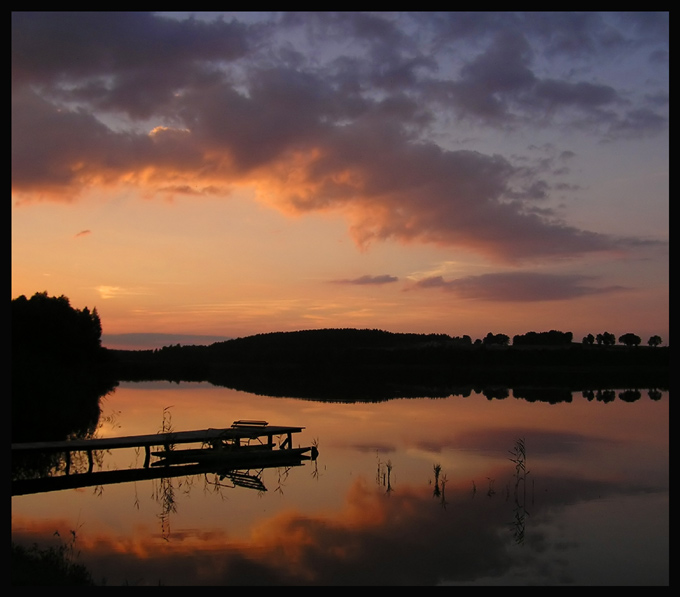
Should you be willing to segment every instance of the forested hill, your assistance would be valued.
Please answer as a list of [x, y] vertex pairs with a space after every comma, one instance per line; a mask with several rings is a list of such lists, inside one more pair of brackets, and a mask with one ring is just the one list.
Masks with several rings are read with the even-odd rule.
[[257, 394], [339, 400], [359, 397], [449, 396], [456, 388], [490, 388], [492, 395], [497, 388], [535, 388], [558, 387], [579, 390], [654, 388], [669, 388], [670, 349], [655, 335], [646, 342], [630, 332], [616, 339], [612, 333], [592, 334], [575, 343], [571, 332], [530, 332], [510, 338], [504, 334], [488, 333], [484, 338], [473, 341], [469, 336], [455, 337], [444, 334], [394, 333], [377, 329], [324, 329], [260, 334], [202, 346], [176, 345], [154, 350], [114, 350], [101, 347], [102, 326], [96, 310], [73, 308], [66, 296], [52, 297], [41, 291], [28, 299], [24, 295], [12, 300], [12, 429], [33, 429], [36, 411], [45, 414], [41, 419], [54, 433], [64, 436], [64, 428], [56, 424], [61, 414], [71, 433], [74, 414], [62, 407], [69, 404], [78, 414], [89, 413], [78, 429], [87, 433], [98, 418], [97, 397], [105, 394], [120, 381], [164, 380], [177, 381], [203, 381]]
[[[260, 334], [204, 346], [169, 346], [153, 351], [113, 351], [120, 380], [165, 379], [180, 381], [206, 381], [256, 393], [275, 395], [300, 395], [334, 391], [340, 392], [350, 386], [397, 386], [403, 389], [461, 384], [485, 385], [496, 384], [566, 385], [577, 389], [585, 387], [667, 387], [669, 375], [669, 347], [606, 345], [571, 342], [571, 334], [554, 333], [550, 336], [528, 336], [536, 339], [536, 344], [508, 345], [508, 336], [490, 334], [482, 341], [473, 342], [468, 336], [452, 337], [445, 334], [419, 334], [395, 333], [373, 329], [321, 329], [303, 331]], [[540, 344], [547, 337], [552, 338], [553, 344]]]
[[210, 346], [211, 352], [222, 354], [233, 354], [245, 352], [280, 351], [294, 353], [320, 351], [332, 353], [349, 350], [372, 349], [420, 348], [435, 345], [471, 345], [470, 337], [453, 338], [445, 334], [394, 333], [377, 329], [355, 329], [351, 328], [333, 329], [326, 329], [308, 330], [259, 334], [217, 343]]

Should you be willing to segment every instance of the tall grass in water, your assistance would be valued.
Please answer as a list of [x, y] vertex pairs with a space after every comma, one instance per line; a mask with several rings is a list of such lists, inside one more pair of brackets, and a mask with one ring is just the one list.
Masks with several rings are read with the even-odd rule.
[[441, 492], [439, 484], [439, 480], [441, 472], [441, 466], [442, 465], [438, 464], [433, 465], [434, 478], [434, 482], [433, 497], [438, 498], [441, 496]]
[[390, 494], [393, 490], [391, 483], [391, 475], [393, 466], [391, 460], [384, 462], [380, 461], [379, 451], [377, 455], [378, 459], [376, 477], [376, 483], [380, 486], [386, 487], [386, 493]]
[[[161, 512], [158, 516], [161, 524], [161, 535], [164, 540], [168, 541], [170, 536], [170, 515], [177, 512], [177, 508], [175, 494], [175, 490], [171, 478], [161, 477], [154, 486], [154, 498], [161, 506]], [[164, 407], [163, 412], [161, 431], [158, 433], [167, 434], [171, 434], [173, 430], [170, 407]], [[174, 445], [170, 443], [165, 443], [165, 449], [170, 450], [174, 448]]]
[[526, 478], [530, 471], [526, 467], [527, 460], [525, 438], [520, 438], [516, 440], [513, 450], [509, 451], [512, 456], [510, 459], [515, 465], [515, 472], [514, 476], [515, 480], [514, 495], [515, 502], [514, 517], [512, 524], [515, 541], [519, 544], [523, 544], [525, 536], [525, 519], [529, 514], [526, 509]]

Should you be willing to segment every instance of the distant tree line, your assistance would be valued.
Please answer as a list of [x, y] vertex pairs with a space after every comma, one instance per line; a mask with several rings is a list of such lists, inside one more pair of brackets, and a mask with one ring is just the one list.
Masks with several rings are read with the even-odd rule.
[[[533, 331], [513, 336], [512, 341], [512, 346], [570, 346], [573, 341], [573, 333], [554, 330], [544, 332], [537, 332]], [[617, 340], [615, 335], [606, 331], [597, 335], [589, 334], [582, 339], [582, 344], [586, 345], [611, 346], [615, 345]], [[506, 334], [489, 332], [484, 338], [475, 341], [473, 345], [493, 345], [508, 346], [510, 339]], [[626, 333], [618, 337], [618, 342], [626, 346], [637, 346], [641, 344], [641, 337], [633, 333]], [[652, 335], [646, 343], [651, 347], [659, 346], [663, 340], [659, 335]]]
[[481, 343], [484, 345], [494, 345], [507, 346], [510, 339], [508, 335], [500, 333], [496, 334], [489, 332], [483, 339]]
[[[582, 339], [582, 343], [586, 345], [593, 345], [596, 341], [597, 345], [608, 346], [612, 346], [616, 344], [616, 338], [614, 334], [606, 332], [595, 335], [589, 334]], [[627, 333], [622, 335], [618, 338], [618, 342], [626, 346], [638, 346], [641, 342], [641, 337], [633, 333]], [[648, 339], [647, 344], [651, 347], [658, 347], [663, 341], [659, 335], [653, 335]]]
[[520, 346], [524, 345], [537, 346], [551, 346], [568, 345], [572, 343], [573, 335], [571, 332], [564, 332], [552, 330], [547, 332], [529, 332], [523, 335], [515, 335], [513, 338], [513, 345]]
[[[573, 341], [573, 333], [552, 330], [547, 332], [537, 332], [531, 331], [526, 333], [513, 336], [512, 341], [512, 346], [570, 346]], [[612, 346], [616, 344], [617, 340], [615, 335], [606, 331], [595, 336], [589, 334], [582, 339], [582, 344], [587, 345]], [[488, 333], [481, 341], [477, 340], [474, 344], [491, 345], [509, 345], [509, 339], [508, 335]], [[640, 345], [642, 340], [639, 336], [633, 333], [626, 333], [618, 337], [619, 344], [631, 347]], [[659, 335], [652, 335], [646, 343], [651, 347], [659, 346], [663, 341]]]
[[258, 334], [202, 346], [168, 346], [155, 350], [112, 350], [101, 347], [102, 326], [96, 309], [74, 309], [65, 296], [50, 297], [43, 291], [28, 299], [24, 295], [12, 301], [12, 409], [13, 439], [21, 428], [21, 441], [63, 438], [68, 424], [71, 432], [89, 432], [99, 416], [98, 399], [122, 380], [203, 381], [264, 395], [327, 396], [335, 401], [357, 392], [388, 397], [424, 393], [446, 396], [451, 386], [498, 387], [561, 385], [572, 387], [667, 387], [669, 368], [669, 346], [651, 350], [661, 344], [660, 336], [652, 336], [648, 342], [650, 350], [635, 349], [642, 341], [634, 333], [622, 334], [618, 340], [631, 350], [606, 350], [617, 342], [611, 332], [586, 336], [581, 343], [574, 343], [571, 331], [528, 332], [514, 336], [511, 348], [509, 335], [491, 332], [474, 342], [468, 335], [394, 333], [376, 329], [337, 328]]

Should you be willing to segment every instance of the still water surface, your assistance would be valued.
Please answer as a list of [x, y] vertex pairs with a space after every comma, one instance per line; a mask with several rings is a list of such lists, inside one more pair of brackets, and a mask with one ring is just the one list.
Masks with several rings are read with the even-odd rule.
[[[68, 541], [96, 581], [112, 585], [669, 585], [669, 393], [654, 401], [644, 390], [637, 401], [588, 399], [575, 392], [570, 402], [550, 403], [513, 397], [493, 400], [475, 392], [443, 398], [398, 399], [377, 403], [338, 403], [258, 396], [204, 383], [123, 383], [103, 400], [99, 438], [154, 433], [169, 423], [175, 431], [230, 426], [235, 419], [263, 419], [274, 425], [303, 426], [305, 431], [294, 436], [295, 445], [319, 445], [319, 458], [297, 467], [264, 469], [259, 476], [267, 491], [235, 486], [213, 475], [154, 480], [12, 497], [12, 538], [16, 543], [45, 545]], [[141, 467], [144, 455], [129, 449], [102, 454], [95, 470]]]

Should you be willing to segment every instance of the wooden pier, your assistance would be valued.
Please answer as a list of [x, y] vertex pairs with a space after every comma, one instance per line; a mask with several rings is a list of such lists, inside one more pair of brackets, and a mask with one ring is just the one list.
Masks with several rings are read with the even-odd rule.
[[[121, 482], [149, 478], [169, 477], [195, 473], [220, 471], [225, 474], [238, 469], [261, 468], [299, 465], [303, 460], [316, 459], [318, 452], [316, 447], [293, 447], [293, 434], [301, 432], [305, 427], [271, 426], [265, 421], [239, 420], [227, 428], [207, 429], [99, 439], [23, 443], [11, 445], [12, 457], [41, 453], [64, 453], [66, 458], [66, 474], [43, 479], [12, 481], [12, 495]], [[95, 451], [142, 447], [146, 450], [143, 468], [115, 471], [93, 472]], [[70, 455], [74, 452], [86, 452], [88, 456], [88, 473], [70, 474]], [[197, 448], [184, 447], [192, 444], [201, 446]], [[152, 456], [159, 459], [151, 463]], [[275, 438], [282, 440], [276, 445]], [[153, 447], [161, 450], [152, 451]]]

